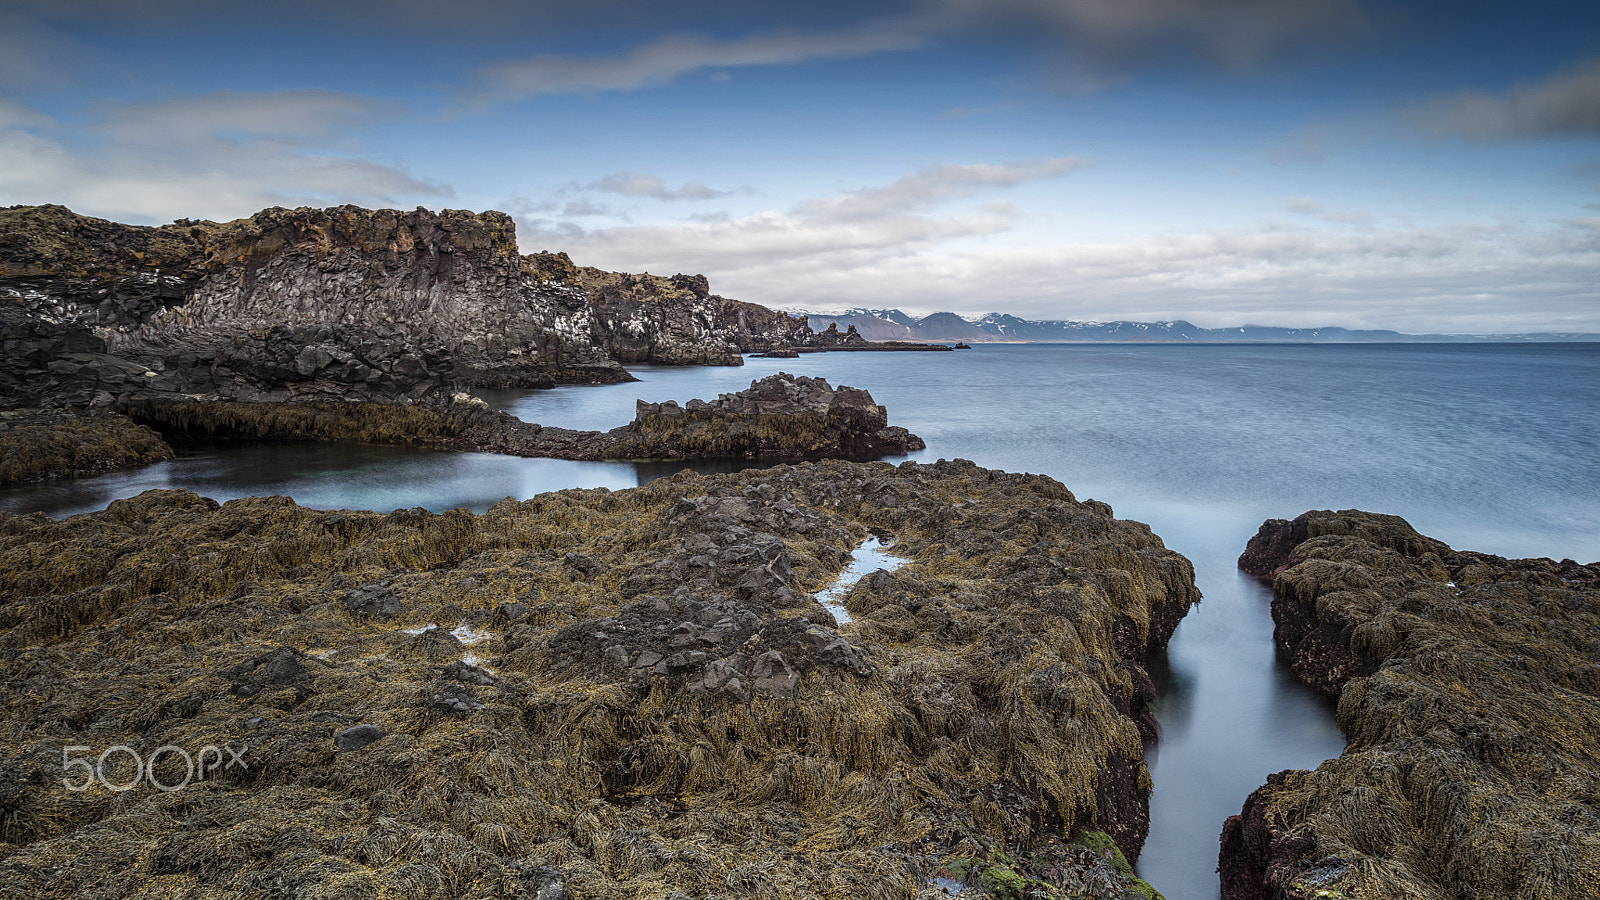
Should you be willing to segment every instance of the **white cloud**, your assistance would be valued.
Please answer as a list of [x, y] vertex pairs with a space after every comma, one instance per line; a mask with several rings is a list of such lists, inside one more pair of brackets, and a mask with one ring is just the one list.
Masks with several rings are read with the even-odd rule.
[[98, 120], [85, 130], [93, 140], [69, 141], [60, 137], [55, 123], [38, 113], [13, 104], [0, 107], [0, 198], [9, 203], [61, 203], [86, 214], [137, 221], [162, 221], [179, 217], [234, 218], [274, 205], [387, 204], [449, 195], [449, 188], [416, 179], [391, 166], [333, 152], [354, 129], [393, 111], [387, 105], [348, 95], [317, 91], [291, 91], [260, 94], [221, 92], [165, 102], [101, 106]]
[[1524, 138], [1557, 135], [1600, 135], [1600, 60], [1591, 60], [1537, 83], [1520, 85], [1500, 94], [1473, 91], [1437, 98], [1409, 112], [1409, 120], [1415, 128], [1435, 137], [1464, 137], [1482, 140]]
[[799, 209], [806, 216], [841, 220], [864, 219], [900, 214], [928, 207], [947, 200], [968, 196], [981, 189], [1012, 187], [1029, 181], [1061, 175], [1087, 167], [1091, 162], [1077, 157], [1057, 157], [996, 164], [949, 165], [925, 169], [883, 186], [868, 188], [802, 204]]
[[873, 22], [840, 31], [810, 34], [794, 32], [726, 40], [690, 35], [670, 36], [636, 48], [620, 56], [604, 57], [541, 56], [489, 65], [480, 73], [484, 94], [476, 100], [511, 100], [542, 94], [632, 90], [666, 84], [686, 74], [709, 69], [789, 65], [817, 60], [844, 59], [921, 46], [927, 39], [901, 23]]
[[665, 201], [694, 200], [706, 200], [729, 195], [730, 191], [713, 190], [700, 182], [688, 182], [676, 189], [668, 189], [660, 178], [649, 174], [616, 172], [582, 186], [587, 189], [632, 196], [648, 197]]

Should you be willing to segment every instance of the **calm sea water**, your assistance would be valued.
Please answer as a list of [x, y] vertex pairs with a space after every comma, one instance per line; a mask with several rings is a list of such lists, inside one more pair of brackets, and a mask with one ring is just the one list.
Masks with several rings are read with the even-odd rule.
[[[1314, 766], [1343, 748], [1329, 709], [1297, 685], [1274, 660], [1267, 590], [1237, 572], [1233, 562], [1262, 520], [1320, 508], [1359, 508], [1402, 515], [1421, 531], [1455, 546], [1506, 555], [1600, 560], [1600, 345], [1465, 346], [1461, 345], [984, 345], [955, 353], [819, 354], [792, 360], [749, 360], [745, 368], [639, 369], [640, 384], [487, 395], [528, 421], [574, 428], [605, 429], [631, 420], [635, 400], [708, 398], [780, 369], [866, 388], [890, 410], [890, 420], [923, 436], [930, 446], [913, 458], [966, 457], [985, 466], [1056, 476], [1080, 497], [1108, 501], [1120, 516], [1148, 522], [1167, 544], [1193, 560], [1205, 599], [1174, 635], [1159, 716], [1164, 734], [1153, 760], [1152, 830], [1139, 869], [1172, 900], [1215, 899], [1217, 839], [1222, 823], [1272, 771]], [[68, 515], [153, 487], [186, 486], [219, 500], [265, 493], [289, 494], [310, 507], [483, 509], [502, 498], [573, 486], [625, 488], [671, 472], [679, 466], [565, 462], [358, 446], [310, 445], [197, 452], [129, 474], [0, 491], [0, 509]]]

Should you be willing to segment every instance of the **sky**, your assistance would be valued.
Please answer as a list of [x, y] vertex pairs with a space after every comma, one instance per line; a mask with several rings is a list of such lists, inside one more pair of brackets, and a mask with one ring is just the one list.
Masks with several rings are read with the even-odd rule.
[[1378, 0], [916, 0], [801, 3], [736, 0], [539, 2], [256, 0], [0, 0], [0, 205], [60, 203], [84, 214], [141, 225], [182, 218], [235, 219], [274, 205], [500, 210], [515, 216], [522, 251], [565, 250], [577, 264], [630, 272], [706, 274], [716, 293], [778, 308], [824, 310], [861, 306], [1077, 320], [1187, 320], [1202, 326], [1342, 326], [1420, 332], [1600, 331], [1600, 3]]

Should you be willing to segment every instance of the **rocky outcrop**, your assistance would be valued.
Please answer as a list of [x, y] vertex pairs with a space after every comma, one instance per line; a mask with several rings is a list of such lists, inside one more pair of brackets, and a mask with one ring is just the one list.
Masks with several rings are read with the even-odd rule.
[[835, 322], [830, 322], [826, 330], [816, 334], [807, 344], [808, 348], [835, 351], [947, 351], [955, 349], [949, 345], [893, 340], [871, 342], [866, 340], [858, 331], [854, 324], [849, 325], [847, 331], [843, 333], [839, 332]]
[[542, 279], [578, 290], [587, 295], [594, 316], [591, 334], [595, 343], [620, 362], [668, 365], [742, 365], [741, 353], [766, 351], [778, 347], [810, 345], [814, 337], [804, 317], [792, 317], [761, 306], [712, 294], [706, 276], [678, 274], [670, 277], [612, 272], [574, 265], [564, 252], [531, 254], [526, 265]]
[[749, 389], [707, 401], [639, 403], [635, 421], [606, 432], [572, 430], [527, 423], [461, 394], [449, 404], [271, 403], [231, 403], [154, 400], [126, 402], [120, 408], [131, 417], [163, 431], [207, 438], [242, 438], [258, 440], [332, 440], [418, 444], [440, 448], [579, 460], [729, 458], [805, 459], [839, 458], [870, 459], [924, 449], [924, 441], [901, 427], [887, 425], [887, 412], [865, 391], [846, 386], [835, 389], [822, 379], [779, 373], [754, 382]]
[[672, 400], [659, 404], [639, 403], [634, 422], [619, 431], [610, 432], [622, 441], [629, 455], [644, 458], [684, 458], [708, 456], [787, 458], [872, 458], [924, 449], [922, 440], [901, 427], [888, 425], [886, 408], [877, 405], [867, 391], [845, 386], [835, 389], [824, 379], [780, 373], [752, 382], [749, 389], [708, 401], [692, 400], [682, 407]]
[[593, 334], [597, 344], [622, 363], [649, 363], [669, 365], [743, 365], [740, 350], [732, 335], [716, 320], [720, 298], [712, 299], [705, 276], [676, 275], [672, 277], [607, 272], [592, 268], [579, 268], [577, 282], [588, 294], [594, 314]]
[[[1134, 887], [1126, 862], [1143, 840], [1149, 780], [1143, 761], [1144, 662], [1197, 597], [1190, 565], [1148, 531], [1044, 477], [987, 471], [965, 461], [894, 466], [833, 461], [715, 477], [680, 474], [631, 491], [563, 491], [470, 513], [311, 511], [280, 497], [214, 503], [184, 491], [156, 491], [63, 521], [0, 515], [0, 671], [10, 698], [0, 708], [0, 877], [17, 896], [233, 896], [265, 890], [296, 896], [560, 897], [913, 897], [935, 874], [1023, 897], [1051, 886], [1115, 897]], [[871, 533], [892, 537], [905, 566], [858, 582], [845, 601], [855, 621], [839, 626], [814, 599]]]
[[1344, 754], [1314, 770], [1275, 774], [1224, 828], [1220, 864], [1224, 900], [1345, 896], [1577, 898], [1591, 896], [1600, 874], [1600, 647], [1600, 565], [1542, 559], [1512, 560], [1453, 548], [1417, 533], [1401, 518], [1354, 511], [1320, 511], [1265, 523], [1239, 562], [1244, 570], [1272, 579], [1275, 638], [1280, 653], [1306, 682], [1338, 702], [1338, 722], [1348, 741]]
[[1, 373], [11, 405], [80, 405], [101, 392], [115, 396], [196, 395], [214, 399], [286, 400], [304, 397], [380, 399], [415, 397], [464, 386], [541, 386], [557, 382], [627, 381], [630, 376], [591, 343], [592, 314], [585, 294], [559, 285], [535, 283], [524, 276], [510, 217], [498, 213], [367, 210], [348, 206], [329, 209], [269, 209], [230, 223], [181, 221], [158, 228], [119, 225], [48, 206], [0, 210], [0, 296], [8, 297], [5, 338], [9, 352]]

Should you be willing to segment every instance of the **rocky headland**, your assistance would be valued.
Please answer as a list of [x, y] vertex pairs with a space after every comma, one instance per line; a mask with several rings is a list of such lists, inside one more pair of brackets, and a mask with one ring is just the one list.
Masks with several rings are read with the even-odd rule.
[[[644, 898], [932, 897], [935, 875], [1004, 897], [1152, 897], [1127, 871], [1148, 826], [1145, 744], [1154, 734], [1147, 665], [1197, 598], [1191, 565], [1143, 527], [1045, 477], [999, 473], [962, 461], [923, 465], [828, 461], [724, 476], [679, 475], [624, 492], [568, 490], [471, 513], [315, 511], [278, 497], [215, 503], [184, 491], [154, 491], [66, 521], [0, 515], [0, 672], [9, 688], [0, 715], [0, 881], [9, 895], [39, 897], [182, 896]], [[889, 539], [904, 565], [860, 579], [844, 601], [853, 620], [841, 625], [815, 598], [871, 534]]]
[[365, 400], [392, 402], [444, 396], [474, 387], [545, 387], [560, 383], [608, 383], [631, 380], [622, 364], [741, 365], [741, 353], [783, 349], [908, 349], [813, 333], [805, 320], [713, 294], [705, 276], [629, 274], [576, 266], [564, 253], [518, 254], [513, 220], [500, 212], [366, 210], [358, 207], [269, 209], [230, 223], [184, 220], [158, 227], [130, 226], [75, 214], [62, 206], [0, 208], [0, 407], [102, 407], [130, 399], [181, 398], [228, 401]]
[[515, 245], [514, 223], [502, 213], [275, 208], [229, 223], [181, 221], [157, 228], [129, 226], [76, 215], [60, 206], [0, 209], [0, 293], [6, 351], [0, 386], [9, 405], [80, 406], [134, 397], [160, 396], [255, 401], [418, 398], [447, 388], [628, 381], [626, 371], [592, 342], [593, 312], [583, 292], [530, 278]]
[[1276, 645], [1301, 679], [1338, 703], [1338, 723], [1348, 742], [1342, 755], [1313, 770], [1274, 774], [1225, 825], [1220, 862], [1224, 900], [1308, 900], [1321, 897], [1446, 899], [1491, 897], [1566, 900], [1594, 897], [1600, 882], [1600, 565], [1542, 559], [1512, 560], [1453, 548], [1418, 533], [1398, 517], [1354, 511], [1320, 511], [1265, 523], [1240, 559], [1241, 569], [1272, 581]]

